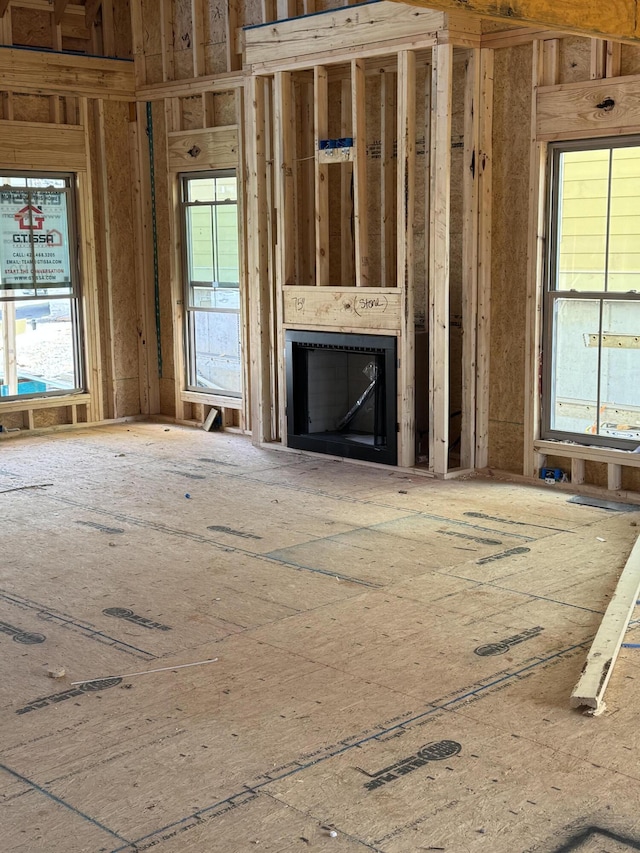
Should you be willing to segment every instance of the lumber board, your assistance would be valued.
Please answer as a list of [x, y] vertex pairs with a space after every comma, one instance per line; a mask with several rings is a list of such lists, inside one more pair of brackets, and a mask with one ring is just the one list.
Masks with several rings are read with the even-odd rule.
[[168, 137], [169, 167], [171, 172], [192, 171], [198, 171], [217, 168], [236, 168], [239, 159], [238, 130], [236, 125], [202, 130], [169, 132]]
[[326, 52], [345, 53], [357, 48], [362, 51], [364, 45], [413, 37], [418, 33], [435, 33], [444, 29], [447, 22], [445, 14], [429, 10], [417, 10], [408, 6], [397, 6], [385, 0], [380, 2], [363, 4], [354, 8], [336, 9], [316, 14], [249, 28], [245, 29], [245, 60], [247, 65], [276, 62], [303, 56], [309, 57], [308, 65], [313, 65], [313, 55]]
[[480, 49], [469, 51], [465, 75], [464, 110], [464, 155], [463, 192], [462, 253], [463, 270], [462, 289], [462, 320], [463, 328], [462, 351], [462, 399], [461, 448], [460, 464], [462, 468], [474, 468], [475, 462], [476, 397], [477, 346], [479, 233], [479, 184], [477, 163], [479, 153], [481, 105], [480, 101], [481, 83]]
[[477, 164], [479, 187], [478, 281], [476, 357], [476, 383], [475, 466], [483, 469], [488, 463], [489, 398], [490, 392], [490, 330], [491, 308], [491, 242], [493, 187], [492, 169], [493, 159], [492, 153], [494, 58], [493, 50], [482, 49], [480, 56], [480, 75], [481, 79], [479, 144]]
[[360, 288], [308, 287], [286, 287], [283, 294], [284, 309], [283, 313], [285, 325], [294, 325], [344, 327], [359, 331], [366, 329], [396, 331], [401, 328], [401, 311], [402, 307], [401, 292], [399, 288], [367, 288], [365, 293]]
[[531, 476], [540, 466], [540, 459], [533, 446], [534, 439], [539, 438], [541, 415], [538, 387], [541, 350], [542, 294], [542, 272], [544, 259], [545, 212], [543, 203], [546, 174], [546, 146], [536, 138], [537, 114], [538, 103], [536, 92], [543, 78], [544, 70], [544, 53], [542, 41], [535, 41], [533, 46], [530, 150], [529, 185], [529, 223], [527, 247], [527, 270], [525, 356], [524, 427], [523, 472]]
[[555, 87], [540, 87], [537, 97], [537, 139], [544, 140], [591, 137], [636, 132], [640, 126], [640, 77], [632, 76], [613, 80], [593, 80], [576, 84], [566, 84]]
[[320, 141], [328, 138], [328, 77], [326, 68], [317, 65], [314, 70], [314, 140], [315, 158], [314, 162], [315, 204], [314, 218], [315, 224], [315, 260], [316, 284], [320, 286], [327, 286], [329, 282], [329, 190], [328, 186], [329, 166], [323, 162], [320, 156]]
[[431, 414], [429, 429], [429, 468], [435, 474], [444, 475], [448, 468], [449, 430], [449, 356], [450, 232], [451, 130], [453, 55], [453, 46], [440, 44], [433, 53], [430, 172], [431, 183], [430, 192], [431, 204], [429, 270], [429, 398]]
[[[607, 36], [624, 41], [637, 41], [640, 37], [640, 23], [637, 19], [637, 4], [628, 0], [611, 0], [605, 4], [597, 0], [565, 0], [561, 4], [551, 0], [521, 0], [516, 4], [506, 4], [499, 0], [467, 0], [464, 5], [465, 11], [486, 17], [518, 23], [539, 25], [549, 29], [559, 29], [580, 35]], [[446, 11], [457, 11], [460, 7], [459, 0], [391, 0], [393, 2]]]
[[609, 681], [632, 613], [640, 592], [640, 537], [638, 537], [629, 556], [587, 657], [586, 663], [581, 676], [571, 695], [570, 704], [572, 708], [586, 707], [592, 710], [592, 716], [598, 715], [604, 711], [606, 707], [603, 698]]
[[11, 91], [39, 94], [67, 94], [77, 96], [97, 97], [107, 100], [134, 100], [135, 96], [134, 66], [130, 61], [18, 49], [1, 47], [0, 52], [0, 77], [11, 81]]
[[7, 166], [38, 169], [55, 169], [75, 171], [87, 171], [87, 155], [84, 130], [79, 126], [65, 126], [42, 123], [26, 123], [0, 120], [0, 160]]
[[415, 341], [414, 296], [415, 277], [413, 228], [415, 214], [416, 166], [416, 56], [412, 51], [402, 51], [398, 57], [397, 94], [397, 127], [398, 131], [397, 170], [397, 200], [396, 204], [398, 248], [397, 253], [397, 283], [402, 295], [401, 328], [401, 345], [398, 394], [398, 407], [400, 427], [398, 463], [404, 467], [412, 467], [415, 462]]
[[367, 190], [366, 131], [365, 65], [363, 60], [354, 60], [351, 64], [351, 82], [352, 130], [354, 137], [354, 158], [353, 183], [355, 268], [355, 278], [356, 286], [369, 286], [369, 264]]

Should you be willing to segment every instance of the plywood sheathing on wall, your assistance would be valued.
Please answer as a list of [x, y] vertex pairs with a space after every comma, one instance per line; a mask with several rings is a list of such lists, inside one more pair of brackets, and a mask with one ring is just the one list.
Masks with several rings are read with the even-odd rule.
[[495, 51], [493, 134], [493, 202], [489, 435], [489, 466], [512, 471], [521, 472], [524, 436], [524, 355], [527, 260], [528, 207], [531, 107], [532, 51], [531, 44]]

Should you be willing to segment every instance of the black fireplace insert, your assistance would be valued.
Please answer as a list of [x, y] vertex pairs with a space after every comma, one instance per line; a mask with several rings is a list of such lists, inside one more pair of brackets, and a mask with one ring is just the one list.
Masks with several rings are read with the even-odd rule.
[[397, 458], [396, 340], [393, 336], [349, 334], [288, 330], [286, 336], [287, 412], [287, 440], [290, 447], [395, 465]]

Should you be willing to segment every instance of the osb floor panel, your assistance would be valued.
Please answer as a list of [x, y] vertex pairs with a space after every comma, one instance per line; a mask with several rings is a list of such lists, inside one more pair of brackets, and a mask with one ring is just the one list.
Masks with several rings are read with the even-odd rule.
[[[155, 849], [160, 853], [243, 853], [247, 851], [348, 851], [477, 853], [618, 853], [640, 849], [640, 764], [638, 760], [640, 650], [623, 649], [609, 685], [605, 715], [591, 719], [569, 709], [567, 700], [639, 528], [640, 515], [569, 504], [565, 492], [480, 480], [437, 482], [392, 471], [255, 448], [241, 436], [138, 423], [0, 444], [0, 803], [0, 850], [15, 853], [125, 853]], [[215, 663], [143, 675], [134, 673], [214, 659]], [[640, 608], [629, 629], [629, 642], [640, 641]], [[64, 679], [46, 677], [52, 666], [65, 667]], [[79, 688], [70, 682], [89, 678], [100, 680]]]

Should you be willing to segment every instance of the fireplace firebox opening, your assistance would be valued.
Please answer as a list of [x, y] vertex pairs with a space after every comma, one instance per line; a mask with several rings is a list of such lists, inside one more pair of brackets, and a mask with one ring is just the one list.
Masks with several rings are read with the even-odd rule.
[[395, 465], [397, 460], [396, 338], [391, 336], [349, 334], [288, 330], [286, 334], [287, 420], [287, 442], [290, 447], [357, 459]]

